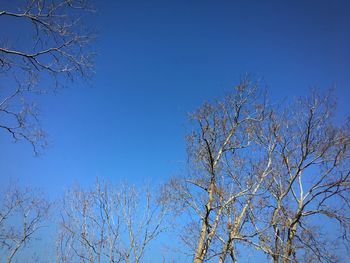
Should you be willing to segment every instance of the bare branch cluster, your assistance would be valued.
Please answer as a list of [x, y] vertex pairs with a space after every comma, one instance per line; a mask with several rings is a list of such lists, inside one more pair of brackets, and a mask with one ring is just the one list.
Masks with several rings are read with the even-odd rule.
[[0, 19], [2, 23], [15, 24], [19, 26], [20, 35], [13, 36], [14, 32], [9, 32], [8, 36], [2, 35], [0, 42], [0, 76], [1, 80], [0, 93], [0, 128], [10, 133], [14, 140], [24, 139], [30, 143], [36, 153], [40, 147], [45, 145], [44, 134], [37, 121], [38, 112], [33, 101], [33, 94], [40, 94], [48, 91], [52, 88], [67, 86], [69, 82], [81, 78], [85, 78], [89, 76], [93, 68], [92, 58], [93, 54], [89, 48], [89, 44], [93, 37], [92, 32], [88, 32], [84, 22], [86, 14], [92, 10], [88, 0], [54, 0], [48, 1], [32, 0], [24, 1], [11, 1], [5, 6], [0, 9]]
[[[169, 196], [191, 219], [185, 227], [185, 233], [191, 233], [192, 239], [187, 234], [181, 237], [194, 257], [193, 262], [197, 263], [216, 258], [220, 262], [230, 261], [237, 262], [240, 251], [262, 252], [275, 262], [337, 262], [336, 252], [339, 242], [334, 242], [340, 237], [348, 245], [350, 221], [349, 191], [350, 184], [349, 125], [338, 126], [334, 124], [334, 103], [331, 94], [322, 95], [314, 91], [308, 97], [295, 100], [284, 109], [273, 107], [267, 103], [266, 97], [259, 93], [257, 84], [245, 79], [235, 88], [233, 93], [214, 103], [206, 103], [191, 116], [197, 125], [193, 132], [188, 138], [189, 174], [183, 178], [174, 178], [167, 186]], [[324, 222], [334, 230], [339, 229], [338, 237], [335, 233], [327, 233], [320, 222]], [[193, 242], [193, 236], [197, 241]]]
[[39, 196], [35, 191], [28, 189], [23, 190], [16, 186], [12, 186], [2, 195], [0, 214], [0, 261], [9, 263], [13, 261], [18, 252], [31, 242], [38, 230], [46, 226], [48, 219], [50, 204], [45, 198]]
[[168, 212], [165, 203], [160, 199], [156, 199], [151, 193], [148, 188], [139, 191], [134, 187], [125, 184], [118, 188], [113, 188], [106, 184], [101, 184], [97, 182], [95, 188], [89, 191], [85, 191], [81, 189], [75, 189], [67, 192], [63, 202], [63, 206], [60, 225], [60, 232], [57, 243], [57, 262], [141, 262], [147, 248], [151, 242], [155, 240], [165, 229], [163, 222]]

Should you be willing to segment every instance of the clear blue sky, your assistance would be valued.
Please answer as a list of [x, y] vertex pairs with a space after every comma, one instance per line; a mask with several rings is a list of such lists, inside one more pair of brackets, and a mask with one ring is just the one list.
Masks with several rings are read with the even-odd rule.
[[[273, 99], [302, 95], [311, 87], [328, 88], [336, 84], [339, 105], [338, 112], [341, 116], [349, 113], [350, 83], [350, 1], [172, 1], [97, 1], [98, 13], [90, 23], [100, 32], [95, 47], [98, 52], [96, 74], [93, 79], [93, 87], [84, 87], [78, 84], [55, 95], [42, 96], [40, 100], [42, 126], [49, 134], [50, 146], [41, 157], [34, 157], [29, 145], [25, 143], [13, 144], [8, 134], [0, 130], [0, 179], [4, 184], [15, 177], [24, 184], [42, 188], [53, 195], [61, 194], [63, 188], [77, 182], [83, 185], [90, 185], [97, 176], [117, 181], [126, 178], [133, 183], [148, 179], [159, 182], [183, 170], [185, 159], [185, 136], [189, 129], [187, 114], [197, 108], [206, 100], [221, 96], [235, 84], [244, 73], [249, 72], [268, 86]], [[18, 33], [20, 29], [8, 24], [1, 26]]]

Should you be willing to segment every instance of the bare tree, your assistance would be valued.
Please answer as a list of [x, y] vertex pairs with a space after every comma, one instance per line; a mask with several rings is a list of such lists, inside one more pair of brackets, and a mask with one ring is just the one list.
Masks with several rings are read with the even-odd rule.
[[44, 133], [41, 129], [38, 120], [38, 111], [35, 101], [35, 95], [50, 91], [51, 87], [57, 88], [68, 85], [70, 81], [89, 76], [93, 68], [92, 59], [92, 53], [88, 45], [92, 39], [92, 35], [83, 24], [85, 14], [91, 10], [88, 0], [53, 0], [49, 1], [35, 0], [24, 0], [22, 1], [6, 1], [0, 8], [0, 17], [1, 23], [17, 25], [19, 34], [14, 37], [14, 29], [7, 34], [2, 34], [0, 40], [0, 129], [9, 133], [15, 141], [23, 139], [31, 144], [36, 154], [45, 143]]
[[[350, 184], [349, 150], [350, 136], [349, 121], [343, 125], [335, 125], [333, 112], [335, 107], [330, 94], [324, 97], [316, 92], [285, 107], [267, 104], [264, 99], [259, 101], [257, 87], [245, 79], [232, 94], [213, 104], [206, 104], [193, 115], [193, 119], [198, 123], [198, 127], [189, 138], [189, 174], [183, 178], [172, 179], [168, 185], [168, 195], [186, 214], [188, 218], [184, 233], [180, 238], [188, 245], [196, 263], [216, 258], [220, 263], [229, 260], [237, 263], [239, 248], [245, 253], [261, 251], [270, 257], [275, 262], [337, 262], [337, 239], [345, 241], [345, 245], [349, 242], [350, 212], [349, 190]], [[332, 234], [322, 231], [321, 221], [332, 230]]]
[[134, 187], [123, 185], [118, 195], [121, 206], [121, 216], [128, 238], [125, 239], [122, 251], [123, 257], [127, 263], [132, 262], [139, 263], [144, 255], [146, 247], [162, 233], [165, 229], [165, 224], [164, 220], [168, 213], [168, 209], [166, 200], [152, 192], [149, 187], [139, 190]]
[[3, 258], [8, 263], [12, 262], [18, 253], [26, 246], [30, 244], [36, 233], [40, 228], [44, 227], [47, 222], [50, 205], [44, 198], [40, 196], [33, 190], [28, 189], [22, 190], [18, 186], [13, 186], [5, 192], [1, 201], [0, 224], [0, 262]]
[[119, 262], [120, 258], [116, 247], [119, 236], [119, 231], [120, 217], [116, 212], [119, 208], [116, 194], [106, 185], [101, 185], [97, 182], [96, 186], [92, 191], [87, 191], [77, 188], [67, 191], [63, 200], [63, 204], [60, 223], [60, 230], [57, 242], [57, 262], [71, 262], [76, 257], [81, 262], [100, 262], [107, 257], [110, 262]]
[[[258, 226], [258, 219], [261, 212], [262, 205], [266, 197], [266, 185], [272, 176], [273, 168], [273, 158], [277, 143], [277, 141], [274, 135], [279, 128], [275, 120], [273, 112], [269, 111], [262, 121], [256, 123], [254, 127], [253, 140], [254, 144], [249, 149], [248, 155], [235, 156], [236, 159], [241, 160], [241, 165], [237, 165], [233, 167], [234, 163], [231, 159], [226, 165], [226, 173], [230, 175], [233, 182], [240, 190], [246, 189], [246, 194], [238, 198], [225, 208], [223, 215], [223, 229], [222, 233], [228, 237], [218, 236], [223, 243], [223, 247], [219, 254], [219, 262], [223, 263], [228, 255], [233, 262], [237, 262], [236, 249], [237, 244], [244, 244], [255, 250], [261, 248], [253, 239], [261, 232]], [[247, 246], [244, 250], [248, 251]]]
[[[206, 103], [196, 112], [192, 115], [192, 119], [198, 124], [198, 128], [188, 137], [189, 166], [190, 170], [189, 175], [183, 179], [173, 180], [169, 185], [173, 200], [177, 200], [187, 209], [189, 216], [195, 220], [189, 223], [192, 225], [192, 232], [197, 236], [197, 242], [193, 250], [194, 258], [193, 262], [202, 262], [213, 257], [220, 256], [222, 263], [229, 251], [234, 259], [235, 255], [233, 240], [240, 238], [240, 229], [253, 198], [257, 193], [262, 183], [270, 172], [271, 160], [271, 153], [273, 149], [273, 140], [269, 140], [266, 147], [261, 147], [257, 142], [255, 134], [257, 129], [266, 116], [264, 97], [259, 95], [257, 84], [245, 79], [236, 87], [234, 92], [223, 99], [212, 104]], [[267, 153], [262, 157], [255, 157], [255, 161], [259, 162], [259, 165], [249, 166], [253, 160], [255, 155], [250, 154], [255, 151]], [[234, 215], [234, 223], [227, 219], [227, 215]], [[226, 226], [223, 225], [226, 217]]]
[[[269, 189], [269, 230], [260, 236], [260, 244], [271, 256], [275, 262], [296, 262], [301, 260], [305, 262], [337, 262], [336, 248], [337, 238], [342, 239], [348, 243], [348, 231], [350, 226], [349, 195], [350, 185], [349, 148], [350, 140], [349, 125], [338, 126], [334, 125], [334, 103], [330, 95], [326, 96], [313, 92], [309, 97], [298, 100], [277, 118], [281, 128], [274, 135], [278, 143], [274, 158], [273, 175]], [[327, 229], [333, 229], [331, 234], [322, 229], [322, 220]], [[338, 223], [341, 231], [337, 237], [336, 228], [333, 223]]]
[[86, 191], [79, 189], [68, 191], [64, 199], [60, 225], [60, 231], [57, 243], [57, 248], [58, 262], [111, 262], [141, 262], [146, 250], [150, 243], [156, 239], [161, 232], [165, 229], [163, 221], [167, 213], [167, 209], [163, 199], [158, 199], [147, 189], [137, 191], [135, 187], [124, 184], [119, 188], [114, 188], [109, 185], [97, 183], [95, 187], [92, 191]]

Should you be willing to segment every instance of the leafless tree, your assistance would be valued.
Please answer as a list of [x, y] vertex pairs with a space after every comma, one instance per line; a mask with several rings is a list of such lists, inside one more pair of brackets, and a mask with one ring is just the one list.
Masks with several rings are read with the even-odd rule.
[[48, 1], [38, 0], [2, 1], [0, 9], [0, 18], [2, 25], [17, 25], [8, 34], [2, 33], [0, 40], [0, 129], [9, 133], [15, 141], [22, 139], [30, 142], [36, 154], [45, 143], [44, 133], [41, 129], [38, 120], [38, 111], [35, 101], [35, 96], [42, 93], [68, 85], [70, 81], [89, 76], [92, 71], [92, 53], [88, 45], [92, 39], [92, 35], [83, 24], [84, 18], [88, 11], [92, 11], [88, 0], [52, 0]]
[[166, 229], [164, 220], [168, 213], [167, 202], [160, 196], [157, 197], [156, 193], [152, 192], [149, 187], [139, 190], [134, 187], [123, 185], [118, 195], [122, 210], [122, 221], [126, 227], [125, 231], [129, 237], [125, 239], [122, 251], [123, 257], [127, 263], [132, 262], [139, 263], [144, 255], [146, 247], [149, 246], [149, 243], [154, 240]]
[[12, 186], [3, 194], [1, 202], [0, 219], [0, 261], [4, 260], [8, 263], [12, 262], [21, 249], [30, 244], [38, 230], [47, 225], [48, 216], [50, 205], [44, 198], [40, 196], [33, 190], [28, 189], [22, 190], [16, 186]]
[[119, 208], [116, 194], [106, 185], [102, 185], [98, 182], [93, 190], [87, 191], [77, 188], [67, 191], [64, 197], [62, 206], [60, 225], [60, 230], [57, 242], [57, 262], [72, 262], [73, 258], [77, 257], [79, 262], [101, 262], [101, 259], [108, 258], [110, 262], [119, 262], [120, 258], [116, 249], [117, 241], [119, 237], [119, 228], [120, 220], [119, 215], [115, 213]]
[[80, 189], [68, 191], [64, 199], [60, 228], [57, 245], [58, 262], [128, 262], [140, 262], [145, 254], [145, 250], [149, 245], [164, 229], [163, 221], [167, 213], [167, 210], [162, 199], [156, 199], [147, 188], [139, 191], [134, 187], [124, 184], [117, 189], [106, 184], [101, 184], [97, 182], [96, 186], [93, 190], [87, 191]]
[[[234, 93], [227, 95], [224, 99], [211, 104], [207, 103], [191, 116], [198, 126], [188, 138], [189, 175], [183, 179], [172, 180], [168, 186], [172, 195], [173, 200], [178, 200], [184, 207], [189, 208], [189, 216], [195, 220], [191, 222], [193, 232], [197, 239], [196, 246], [191, 241], [194, 257], [193, 262], [202, 262], [213, 257], [222, 255], [219, 259], [223, 262], [228, 252], [235, 258], [233, 239], [238, 239], [241, 227], [252, 199], [257, 193], [262, 183], [270, 172], [271, 160], [271, 153], [274, 148], [272, 139], [266, 147], [260, 147], [255, 138], [256, 129], [266, 116], [264, 96], [260, 96], [257, 90], [257, 84], [245, 79], [235, 87]], [[259, 173], [254, 173], [254, 169], [258, 170], [258, 164], [249, 168], [248, 164], [253, 160], [251, 153], [258, 150], [265, 153], [264, 158], [255, 156], [255, 161], [260, 161]], [[223, 222], [228, 215], [234, 215], [234, 221], [226, 220], [226, 226]]]
[[226, 165], [226, 172], [231, 178], [238, 189], [246, 189], [246, 194], [241, 196], [225, 208], [223, 215], [222, 233], [219, 237], [223, 244], [223, 248], [219, 253], [219, 262], [224, 263], [228, 255], [233, 262], [237, 262], [236, 249], [237, 244], [246, 244], [245, 251], [249, 251], [248, 247], [253, 250], [260, 249], [259, 244], [254, 241], [254, 237], [258, 236], [261, 231], [258, 227], [258, 219], [261, 214], [262, 205], [266, 197], [266, 185], [272, 176], [273, 168], [273, 158], [277, 143], [277, 141], [274, 135], [279, 128], [275, 121], [274, 113], [270, 110], [262, 121], [255, 123], [252, 144], [247, 153], [235, 156], [236, 160], [240, 160], [241, 165], [233, 166], [232, 158]]
[[[350, 185], [349, 148], [350, 138], [349, 121], [343, 125], [334, 125], [334, 103], [329, 95], [324, 97], [315, 92], [290, 104], [280, 106], [267, 103], [265, 99], [259, 100], [257, 86], [252, 85], [248, 80], [244, 80], [233, 93], [222, 100], [211, 104], [207, 103], [192, 116], [199, 126], [189, 137], [189, 174], [185, 177], [172, 179], [167, 186], [169, 197], [185, 211], [188, 218], [184, 233], [180, 238], [187, 244], [194, 258], [194, 263], [217, 259], [220, 262], [230, 261], [237, 262], [238, 249], [244, 246], [243, 253], [262, 251], [275, 262], [337, 262], [336, 251], [337, 239], [342, 239], [346, 245], [349, 240], [348, 232], [350, 226], [349, 195]], [[334, 232], [322, 231], [321, 221]], [[335, 235], [337, 228], [333, 223], [338, 223], [339, 234]]]
[[[309, 97], [300, 99], [292, 104], [278, 116], [279, 128], [274, 135], [278, 143], [273, 161], [273, 175], [269, 189], [269, 209], [268, 224], [269, 230], [261, 235], [260, 245], [272, 257], [274, 262], [337, 262], [336, 247], [337, 239], [343, 239], [347, 245], [349, 240], [348, 232], [350, 225], [349, 195], [350, 185], [349, 147], [350, 141], [349, 125], [338, 126], [334, 124], [334, 111], [335, 105], [330, 95], [322, 96], [314, 91]], [[333, 223], [338, 223], [340, 231], [339, 236]], [[332, 234], [321, 228], [332, 229]]]

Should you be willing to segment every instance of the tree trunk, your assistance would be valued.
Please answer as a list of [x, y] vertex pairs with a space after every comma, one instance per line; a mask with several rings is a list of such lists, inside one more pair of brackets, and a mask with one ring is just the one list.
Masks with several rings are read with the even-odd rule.
[[292, 262], [291, 258], [294, 249], [293, 248], [293, 241], [296, 231], [296, 224], [294, 224], [288, 231], [288, 238], [286, 246], [283, 257], [283, 263], [287, 263]]
[[231, 257], [234, 263], [238, 262], [237, 261], [235, 257], [233, 248], [230, 249], [230, 248], [232, 244], [232, 235], [230, 231], [230, 235], [229, 239], [224, 246], [223, 250], [222, 251], [218, 262], [220, 263], [224, 263], [227, 255], [228, 251], [231, 250], [230, 253], [231, 253]]
[[207, 251], [207, 246], [206, 242], [207, 236], [207, 231], [209, 222], [209, 218], [213, 201], [213, 194], [215, 183], [213, 179], [212, 178], [208, 191], [208, 200], [206, 206], [206, 213], [204, 218], [202, 222], [202, 225], [199, 239], [193, 263], [201, 263], [204, 261]]

